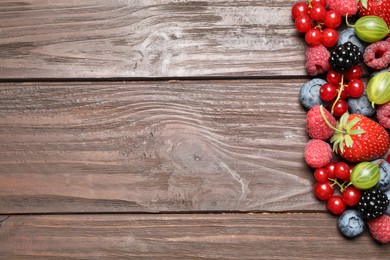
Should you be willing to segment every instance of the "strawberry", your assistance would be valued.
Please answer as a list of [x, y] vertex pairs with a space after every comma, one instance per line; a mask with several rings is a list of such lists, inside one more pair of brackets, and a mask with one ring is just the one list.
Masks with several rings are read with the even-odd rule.
[[374, 220], [372, 220], [368, 221], [368, 225], [371, 233], [374, 238], [374, 239], [383, 244], [386, 244], [390, 242], [390, 216], [386, 215], [382, 215], [382, 216]]
[[358, 12], [359, 16], [366, 16], [371, 15], [378, 16], [384, 19], [388, 26], [390, 26], [390, 0], [360, 0], [358, 4]]
[[340, 119], [336, 125], [335, 132], [330, 141], [333, 145], [333, 150], [346, 160], [355, 163], [357, 162], [368, 161], [381, 157], [388, 151], [390, 144], [389, 135], [385, 128], [376, 122], [360, 114], [349, 114], [347, 111]]

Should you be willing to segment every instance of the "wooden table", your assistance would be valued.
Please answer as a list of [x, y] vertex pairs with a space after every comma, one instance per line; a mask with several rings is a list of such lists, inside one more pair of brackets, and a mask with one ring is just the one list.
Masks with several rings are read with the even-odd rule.
[[305, 129], [305, 111], [299, 104], [298, 95], [301, 85], [309, 79], [304, 66], [305, 45], [302, 37], [295, 31], [289, 11], [295, 0], [251, 1], [235, 0], [193, 1], [173, 0], [139, 1], [111, 0], [50, 1], [38, 0], [15, 1], [4, 0], [0, 5], [0, 259], [92, 258], [97, 259], [238, 259], [373, 258], [384, 259], [389, 256], [390, 248], [376, 243], [368, 232], [354, 240], [347, 240], [338, 232], [337, 221], [312, 194], [313, 171], [304, 164], [303, 150], [308, 138]]

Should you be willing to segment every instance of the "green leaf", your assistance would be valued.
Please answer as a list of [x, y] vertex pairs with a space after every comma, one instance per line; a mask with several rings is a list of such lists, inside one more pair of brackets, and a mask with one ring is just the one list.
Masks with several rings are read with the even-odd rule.
[[[360, 0], [361, 3], [361, 4], [365, 10], [366, 9], [368, 8], [368, 0]], [[357, 1], [358, 3], [359, 1], [359, 0]]]
[[345, 135], [344, 139], [345, 141], [346, 146], [349, 148], [351, 148], [353, 144], [353, 141], [350, 135]]
[[345, 125], [345, 128], [347, 131], [352, 129], [361, 119], [356, 117], [353, 119]]
[[350, 135], [358, 135], [363, 134], [366, 132], [362, 129], [356, 129], [352, 130], [349, 130], [348, 133]]

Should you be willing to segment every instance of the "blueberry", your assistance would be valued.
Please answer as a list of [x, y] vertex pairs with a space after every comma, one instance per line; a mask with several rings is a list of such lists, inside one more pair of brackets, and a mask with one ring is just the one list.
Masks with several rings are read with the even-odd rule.
[[344, 43], [349, 41], [356, 45], [359, 49], [361, 53], [364, 53], [365, 47], [365, 46], [361, 40], [357, 37], [355, 33], [354, 28], [347, 28], [339, 32], [339, 36], [337, 45], [339, 45], [344, 44]]
[[367, 117], [371, 117], [375, 115], [376, 111], [374, 108], [372, 108], [371, 102], [368, 100], [366, 92], [364, 92], [362, 96], [358, 98], [348, 98], [347, 103], [348, 101], [349, 112], [355, 114], [361, 114]]
[[313, 106], [318, 105], [324, 104], [319, 95], [319, 91], [321, 86], [326, 83], [326, 81], [322, 79], [318, 78], [314, 78], [304, 84], [303, 85], [300, 90], [300, 96], [299, 94], [300, 103], [308, 110], [312, 108]]
[[[380, 174], [380, 178], [378, 182], [375, 187], [384, 192], [390, 189], [390, 165], [387, 161], [383, 161], [379, 166]], [[379, 160], [375, 160], [374, 163], [375, 163]]]
[[362, 217], [358, 211], [353, 209], [352, 209], [344, 211], [339, 218], [338, 222], [338, 226], [340, 231], [345, 237], [349, 238], [353, 238], [358, 236], [363, 233], [363, 232], [365, 228], [365, 223]]
[[[390, 190], [386, 191], [385, 193], [390, 201]], [[386, 213], [388, 215], [390, 215], [390, 203], [387, 208]]]

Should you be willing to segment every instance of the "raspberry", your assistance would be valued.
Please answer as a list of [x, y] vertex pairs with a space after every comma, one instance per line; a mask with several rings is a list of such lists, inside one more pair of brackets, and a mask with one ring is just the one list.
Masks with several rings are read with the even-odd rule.
[[382, 216], [374, 220], [372, 220], [368, 221], [368, 225], [371, 233], [374, 239], [378, 241], [379, 243], [386, 244], [390, 242], [390, 216], [388, 215], [382, 215]]
[[306, 128], [308, 133], [311, 138], [315, 139], [326, 140], [330, 138], [333, 134], [334, 130], [329, 127], [324, 120], [321, 114], [320, 110], [321, 108], [327, 120], [331, 125], [335, 127], [336, 123], [336, 121], [332, 114], [329, 111], [322, 107], [320, 108], [320, 106], [316, 105], [309, 110], [307, 114], [306, 123]]
[[330, 54], [326, 47], [325, 47], [321, 44], [312, 47], [308, 47], [306, 51], [306, 68], [309, 74], [312, 76], [318, 75], [328, 71], [330, 67], [328, 60], [329, 60]]
[[385, 68], [389, 65], [390, 61], [390, 42], [388, 41], [378, 41], [380, 42], [373, 43], [366, 47], [363, 57], [366, 65], [377, 70]]
[[354, 15], [356, 14], [358, 10], [358, 6], [356, 0], [327, 0], [326, 3], [330, 10], [331, 9], [337, 11], [343, 16], [346, 16], [347, 13], [349, 17]]
[[315, 139], [311, 139], [306, 145], [304, 153], [306, 163], [311, 167], [316, 168], [324, 167], [326, 165], [331, 161], [332, 157], [332, 150], [329, 144], [321, 140]]
[[390, 129], [390, 102], [388, 102], [384, 104], [379, 106], [377, 109], [377, 117], [379, 122], [383, 127], [388, 128]]

